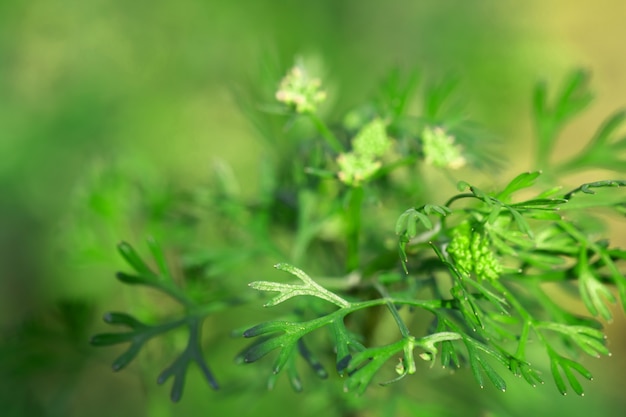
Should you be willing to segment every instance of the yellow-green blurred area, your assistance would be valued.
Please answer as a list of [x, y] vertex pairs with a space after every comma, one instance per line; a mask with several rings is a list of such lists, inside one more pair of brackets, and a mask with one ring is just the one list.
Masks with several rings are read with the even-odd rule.
[[[182, 402], [173, 406], [168, 399], [169, 384], [156, 386], [156, 376], [170, 359], [166, 352], [142, 352], [138, 360], [121, 373], [112, 373], [110, 363], [121, 350], [89, 347], [89, 335], [104, 329], [99, 319], [106, 310], [127, 310], [133, 305], [134, 289], [124, 289], [113, 274], [123, 266], [114, 249], [117, 241], [127, 239], [141, 246], [140, 226], [124, 216], [133, 190], [126, 175], [141, 180], [154, 200], [168, 187], [193, 188], [207, 183], [214, 160], [228, 161], [244, 192], [253, 194], [265, 144], [238, 104], [241, 95], [271, 101], [272, 96], [260, 97], [274, 70], [285, 72], [299, 54], [320, 64], [330, 97], [322, 112], [336, 118], [374, 92], [377, 84], [391, 68], [418, 69], [426, 78], [455, 73], [461, 79], [460, 92], [472, 116], [506, 142], [506, 168], [503, 178], [531, 168], [533, 147], [530, 102], [532, 86], [540, 78], [556, 84], [571, 69], [582, 67], [591, 70], [597, 99], [589, 111], [566, 130], [558, 149], [565, 155], [581, 148], [605, 116], [626, 103], [626, 6], [622, 0], [571, 1], [455, 0], [400, 1], [342, 0], [299, 1], [293, 0], [180, 0], [167, 2], [138, 0], [32, 0], [28, 2], [0, 1], [0, 416], [103, 416], [112, 417], [312, 415], [344, 416], [351, 400], [341, 392], [340, 382], [307, 381], [304, 392], [295, 395], [282, 379], [274, 391], [265, 392], [263, 380], [266, 369], [236, 366], [232, 358], [243, 345], [229, 336], [230, 328], [257, 322], [256, 311], [237, 310], [242, 320], [225, 313], [207, 321], [207, 359], [225, 389], [213, 392], [193, 369]], [[520, 416], [525, 415], [620, 416], [626, 404], [621, 383], [626, 365], [626, 324], [618, 308], [614, 308], [616, 320], [607, 327], [613, 357], [582, 362], [594, 373], [594, 382], [585, 383], [586, 397], [560, 396], [547, 373], [545, 385], [534, 389], [511, 379], [506, 394], [489, 387], [481, 390], [465, 370], [451, 376], [433, 373], [426, 365], [397, 388], [372, 386], [367, 393], [371, 406], [357, 415], [408, 415]], [[104, 181], [105, 196], [85, 196], [85, 187], [100, 179], [103, 172], [116, 172]], [[401, 404], [388, 403], [386, 389], [405, 391]], [[593, 181], [612, 174], [594, 172], [571, 181]], [[626, 245], [622, 228], [613, 230], [614, 243]], [[235, 277], [243, 288], [256, 277]], [[252, 265], [250, 271], [271, 267]]]

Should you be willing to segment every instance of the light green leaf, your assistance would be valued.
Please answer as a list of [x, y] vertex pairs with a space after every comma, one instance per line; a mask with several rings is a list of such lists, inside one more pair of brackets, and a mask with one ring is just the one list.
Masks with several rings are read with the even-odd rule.
[[500, 200], [505, 200], [517, 191], [532, 186], [537, 178], [541, 175], [541, 171], [535, 171], [533, 172], [529, 172], [523, 173], [514, 178], [505, 188], [503, 191], [497, 194], [496, 198]]

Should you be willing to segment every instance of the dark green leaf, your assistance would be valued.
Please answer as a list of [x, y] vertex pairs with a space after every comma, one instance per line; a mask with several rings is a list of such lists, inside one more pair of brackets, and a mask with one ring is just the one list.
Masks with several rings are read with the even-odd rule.
[[213, 389], [217, 390], [219, 387], [203, 356], [201, 346], [201, 332], [202, 320], [195, 318], [186, 323], [189, 325], [189, 337], [187, 347], [169, 367], [162, 371], [156, 382], [160, 385], [173, 376], [174, 380], [170, 393], [170, 397], [173, 402], [178, 402], [182, 396], [185, 381], [189, 365], [193, 362], [197, 364], [206, 380]]
[[126, 367], [136, 356], [144, 345], [140, 343], [133, 343], [128, 349], [113, 362], [112, 367], [113, 371], [119, 371]]
[[532, 209], [530, 210], [547, 209], [553, 210], [559, 205], [564, 204], [569, 201], [565, 199], [532, 199], [520, 203], [510, 204], [510, 207], [513, 207], [517, 209]]
[[572, 361], [567, 360], [567, 363], [569, 367], [575, 370], [582, 376], [586, 379], [588, 380], [592, 380], [593, 378], [591, 372], [587, 370], [584, 366], [579, 363]]
[[122, 242], [118, 244], [118, 251], [133, 269], [141, 275], [148, 277], [154, 277], [154, 274], [151, 270], [143, 261], [131, 245], [126, 242]]
[[300, 377], [298, 373], [294, 355], [292, 355], [290, 362], [286, 368], [288, 379], [292, 388], [296, 392], [301, 392], [303, 389], [302, 383]]
[[533, 238], [533, 233], [525, 219], [523, 217], [517, 210], [509, 208], [509, 210], [512, 215], [517, 226], [520, 231], [526, 234], [531, 238]]
[[551, 371], [557, 388], [562, 395], [566, 395], [567, 392], [567, 388], [565, 383], [560, 373], [558, 361], [552, 357], [551, 362]]
[[283, 348], [286, 342], [285, 338], [281, 337], [274, 337], [267, 340], [262, 343], [251, 346], [247, 351], [244, 356], [244, 362], [247, 363], [255, 362], [266, 355], [273, 350], [279, 348]]
[[512, 373], [517, 376], [522, 376], [527, 383], [532, 386], [535, 387], [537, 383], [543, 384], [543, 380], [531, 366], [527, 362], [521, 361], [515, 358], [510, 358], [510, 363], [509, 367]]
[[[273, 373], [277, 374], [281, 372], [286, 363], [292, 358], [295, 351], [295, 344], [285, 344], [281, 343], [281, 349], [279, 354], [273, 366]], [[252, 362], [258, 359], [259, 357], [254, 358], [253, 354], [249, 353], [244, 361], [248, 362]], [[265, 353], [260, 353], [261, 357], [265, 355]]]
[[319, 360], [308, 348], [304, 342], [303, 339], [299, 339], [297, 343], [298, 351], [300, 355], [314, 371], [319, 378], [325, 379], [329, 376], [327, 372]]
[[563, 370], [563, 371], [570, 385], [574, 391], [575, 392], [579, 395], [583, 395], [583, 390], [582, 386], [578, 380], [576, 378], [569, 367], [565, 366], [564, 365]]
[[460, 369], [461, 363], [459, 357], [454, 345], [452, 341], [442, 341], [441, 344], [441, 363], [444, 368], [447, 367], [453, 366]]
[[360, 394], [364, 393], [367, 387], [371, 382], [375, 375], [380, 369], [386, 363], [395, 355], [402, 352], [405, 344], [404, 340], [399, 341], [385, 346], [367, 349], [354, 355], [349, 367], [348, 372], [349, 377], [345, 384], [345, 388], [350, 391], [355, 390]]
[[502, 377], [482, 358], [480, 361], [482, 368], [490, 380], [496, 388], [502, 391], [506, 391], [506, 383]]
[[359, 352], [365, 350], [365, 347], [352, 336], [345, 327], [345, 326], [342, 320], [335, 320], [331, 325], [332, 336], [335, 342], [336, 356], [336, 368], [341, 376], [347, 368], [351, 361], [353, 352]]
[[152, 278], [148, 276], [142, 275], [133, 275], [122, 272], [118, 272], [115, 277], [121, 282], [132, 285], [152, 285], [154, 282]]
[[133, 329], [143, 328], [147, 327], [146, 325], [133, 317], [125, 313], [115, 312], [109, 312], [104, 315], [103, 318], [104, 321], [109, 324], [118, 324], [125, 325]]
[[292, 323], [285, 321], [270, 321], [259, 324], [248, 329], [243, 332], [243, 336], [247, 338], [256, 336], [268, 333], [284, 331], [291, 326]]
[[114, 345], [127, 342], [132, 341], [136, 334], [132, 332], [128, 332], [126, 333], [105, 333], [99, 334], [92, 336], [90, 340], [90, 344], [94, 346], [107, 346]]
[[481, 388], [484, 388], [484, 381], [481, 369], [482, 366], [478, 357], [475, 351], [468, 349], [469, 355], [469, 362], [471, 369], [473, 375], [476, 380]]

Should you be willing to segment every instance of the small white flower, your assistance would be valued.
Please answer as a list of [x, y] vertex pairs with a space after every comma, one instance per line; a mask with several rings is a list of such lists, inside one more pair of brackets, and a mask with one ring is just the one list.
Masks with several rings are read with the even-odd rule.
[[322, 81], [317, 78], [310, 78], [303, 67], [295, 65], [281, 81], [279, 88], [275, 96], [277, 100], [289, 106], [293, 106], [298, 113], [316, 112], [318, 105], [326, 99], [326, 92], [320, 89]]
[[464, 166], [467, 162], [462, 153], [462, 149], [459, 145], [455, 143], [455, 138], [447, 133], [440, 127], [431, 128], [426, 126], [422, 134], [422, 144], [425, 162], [431, 165], [442, 168], [458, 169]]

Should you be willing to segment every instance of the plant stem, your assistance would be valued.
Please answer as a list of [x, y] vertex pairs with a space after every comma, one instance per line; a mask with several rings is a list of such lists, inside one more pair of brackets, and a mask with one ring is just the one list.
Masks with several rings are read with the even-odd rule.
[[532, 329], [537, 337], [547, 349], [551, 348], [543, 335], [539, 330], [537, 323], [533, 316], [502, 283], [495, 281], [491, 283], [498, 291], [502, 293], [511, 305], [519, 314], [524, 321], [523, 328], [516, 354], [523, 354], [527, 343], [529, 339], [530, 331]]
[[378, 292], [383, 296], [386, 301], [387, 307], [391, 313], [398, 327], [400, 332], [404, 338], [410, 338], [410, 333], [406, 325], [400, 315], [396, 307], [390, 298], [388, 293], [384, 287], [380, 284], [376, 284], [375, 286]]
[[383, 177], [387, 175], [396, 169], [401, 167], [414, 165], [418, 159], [416, 156], [407, 156], [385, 165], [379, 169], [376, 173], [369, 178], [370, 181]]
[[537, 146], [535, 154], [535, 168], [539, 170], [546, 170], [550, 165], [549, 158], [551, 154], [554, 142], [558, 129], [551, 121], [545, 120], [538, 120], [535, 129], [537, 137]]
[[350, 189], [348, 197], [348, 205], [345, 214], [345, 221], [347, 225], [347, 248], [346, 271], [348, 273], [358, 269], [360, 263], [359, 250], [359, 246], [361, 222], [361, 211], [364, 194], [362, 186], [357, 186]]
[[310, 119], [317, 129], [318, 131], [326, 141], [328, 145], [332, 148], [334, 152], [339, 153], [337, 154], [344, 152], [344, 149], [342, 145], [335, 135], [331, 132], [323, 121], [314, 113], [307, 113]]
[[475, 194], [469, 193], [461, 193], [463, 194], [458, 194], [450, 198], [444, 205], [445, 207], [449, 207], [454, 201], [465, 198], [477, 198]]

